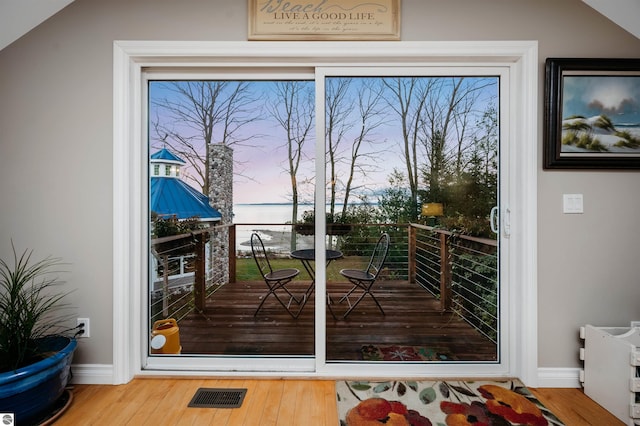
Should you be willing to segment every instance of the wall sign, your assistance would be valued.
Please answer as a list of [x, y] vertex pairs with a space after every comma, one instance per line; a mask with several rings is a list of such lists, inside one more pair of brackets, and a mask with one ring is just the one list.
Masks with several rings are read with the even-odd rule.
[[248, 0], [249, 40], [399, 40], [400, 0], [375, 0], [371, 1], [357, 0]]

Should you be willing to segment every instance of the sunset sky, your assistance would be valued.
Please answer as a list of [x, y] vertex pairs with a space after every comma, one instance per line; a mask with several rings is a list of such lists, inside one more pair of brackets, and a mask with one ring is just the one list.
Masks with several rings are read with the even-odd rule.
[[[242, 127], [242, 139], [249, 139], [234, 145], [234, 203], [286, 203], [291, 201], [291, 187], [287, 161], [288, 157], [285, 129], [276, 122], [265, 105], [273, 100], [274, 81], [251, 81], [251, 89], [257, 99], [256, 106], [257, 121]], [[351, 201], [357, 201], [356, 196], [377, 194], [388, 185], [388, 178], [395, 168], [404, 170], [404, 163], [400, 122], [395, 111], [387, 105], [382, 104], [380, 115], [385, 123], [370, 134], [370, 142], [362, 148], [371, 155], [362, 160], [353, 188]], [[315, 130], [304, 144], [304, 155], [297, 174], [300, 202], [312, 202], [314, 190], [315, 158]], [[154, 103], [161, 99], [172, 99], [176, 95], [167, 89], [167, 81], [153, 81], [149, 88], [150, 121], [171, 122]], [[357, 107], [353, 107], [354, 116], [352, 120], [355, 125], [344, 137], [338, 164], [342, 171], [341, 177], [346, 180], [347, 160], [351, 154], [351, 143], [360, 129]], [[471, 125], [478, 120], [488, 100], [497, 98], [497, 78], [490, 78], [480, 84], [486, 87], [476, 107], [476, 115], [470, 118]], [[164, 146], [150, 124], [151, 154]], [[364, 79], [355, 77], [350, 97], [355, 100]], [[197, 136], [193, 129], [189, 129], [178, 121], [170, 125], [176, 128], [182, 127], [181, 131]], [[314, 81], [299, 81], [313, 90]], [[183, 176], [189, 173], [189, 168], [184, 168]]]

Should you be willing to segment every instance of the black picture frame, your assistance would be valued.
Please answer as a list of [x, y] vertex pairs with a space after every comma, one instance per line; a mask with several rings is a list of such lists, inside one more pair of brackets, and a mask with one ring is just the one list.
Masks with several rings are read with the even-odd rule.
[[628, 59], [548, 58], [545, 63], [544, 141], [543, 164], [544, 169], [640, 169], [640, 59]]

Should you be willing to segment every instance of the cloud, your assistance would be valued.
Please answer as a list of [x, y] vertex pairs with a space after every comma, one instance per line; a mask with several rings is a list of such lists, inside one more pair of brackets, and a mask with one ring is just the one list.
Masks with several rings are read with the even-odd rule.
[[[604, 79], [595, 77], [596, 78], [590, 78], [583, 90], [581, 100], [591, 108], [599, 109], [609, 114], [614, 114], [627, 111], [637, 106], [637, 101], [639, 94], [637, 83], [634, 84], [634, 79], [621, 77]], [[602, 81], [606, 81], [605, 85]]]

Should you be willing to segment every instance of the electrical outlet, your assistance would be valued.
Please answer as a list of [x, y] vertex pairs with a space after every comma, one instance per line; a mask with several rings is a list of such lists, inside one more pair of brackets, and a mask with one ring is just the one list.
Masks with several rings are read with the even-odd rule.
[[78, 338], [89, 338], [90, 336], [90, 319], [88, 318], [77, 318], [77, 326], [83, 326], [79, 328], [77, 335]]

